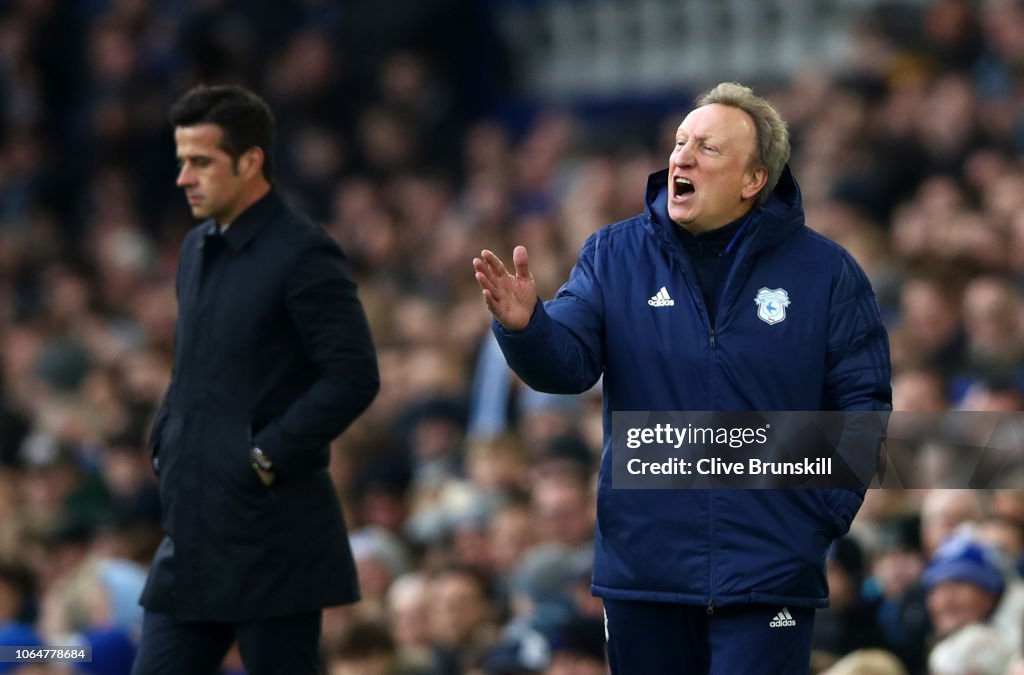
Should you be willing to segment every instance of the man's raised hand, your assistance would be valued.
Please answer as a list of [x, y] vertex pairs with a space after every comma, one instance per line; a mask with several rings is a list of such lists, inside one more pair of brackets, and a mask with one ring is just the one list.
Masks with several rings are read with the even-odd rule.
[[525, 246], [516, 246], [513, 252], [514, 274], [509, 273], [502, 261], [491, 250], [483, 250], [480, 257], [473, 259], [475, 277], [482, 290], [483, 296], [488, 309], [499, 323], [508, 330], [520, 330], [526, 327], [532, 316], [537, 298], [536, 288], [528, 267], [528, 254]]

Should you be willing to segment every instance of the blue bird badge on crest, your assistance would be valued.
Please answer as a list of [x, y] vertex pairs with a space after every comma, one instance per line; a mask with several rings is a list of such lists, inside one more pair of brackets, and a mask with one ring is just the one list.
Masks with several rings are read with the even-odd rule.
[[778, 323], [786, 319], [786, 309], [791, 303], [787, 291], [781, 288], [773, 289], [762, 287], [758, 292], [754, 300], [758, 307], [758, 318], [770, 325]]

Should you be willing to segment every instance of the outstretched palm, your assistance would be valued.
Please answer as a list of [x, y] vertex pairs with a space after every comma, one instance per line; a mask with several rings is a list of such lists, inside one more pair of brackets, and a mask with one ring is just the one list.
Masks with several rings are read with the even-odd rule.
[[528, 254], [525, 246], [518, 246], [513, 250], [514, 275], [509, 272], [501, 260], [490, 250], [481, 251], [481, 256], [473, 260], [476, 279], [481, 288], [486, 305], [496, 320], [509, 330], [519, 330], [526, 327], [532, 316], [537, 298], [536, 288], [528, 267]]

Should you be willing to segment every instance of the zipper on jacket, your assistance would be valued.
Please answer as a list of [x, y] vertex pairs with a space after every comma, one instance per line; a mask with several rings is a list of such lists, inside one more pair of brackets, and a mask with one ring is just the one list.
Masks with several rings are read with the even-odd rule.
[[707, 615], [713, 615], [714, 611], [714, 605], [713, 598], [709, 597], [708, 603], [706, 611]]
[[710, 346], [713, 350], [716, 346], [716, 332], [714, 328], [712, 328], [710, 334]]

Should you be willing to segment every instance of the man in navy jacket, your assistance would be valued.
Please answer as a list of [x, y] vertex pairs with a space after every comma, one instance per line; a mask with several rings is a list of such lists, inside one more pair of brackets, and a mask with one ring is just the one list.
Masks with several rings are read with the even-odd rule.
[[611, 414], [616, 410], [890, 411], [890, 358], [887, 339], [869, 281], [847, 251], [806, 227], [799, 189], [788, 168], [789, 144], [786, 126], [769, 103], [741, 85], [724, 82], [702, 96], [678, 129], [668, 168], [649, 177], [644, 213], [596, 232], [585, 243], [569, 279], [551, 302], [539, 302], [524, 246], [513, 251], [514, 274], [489, 250], [474, 260], [475, 275], [494, 320], [494, 331], [510, 366], [533, 388], [548, 392], [581, 393], [603, 376], [605, 438], [599, 485], [593, 592], [605, 600], [610, 663], [614, 673], [806, 673], [815, 608], [829, 604], [824, 562], [829, 543], [846, 532], [864, 497], [859, 490], [631, 490], [611, 487]]

